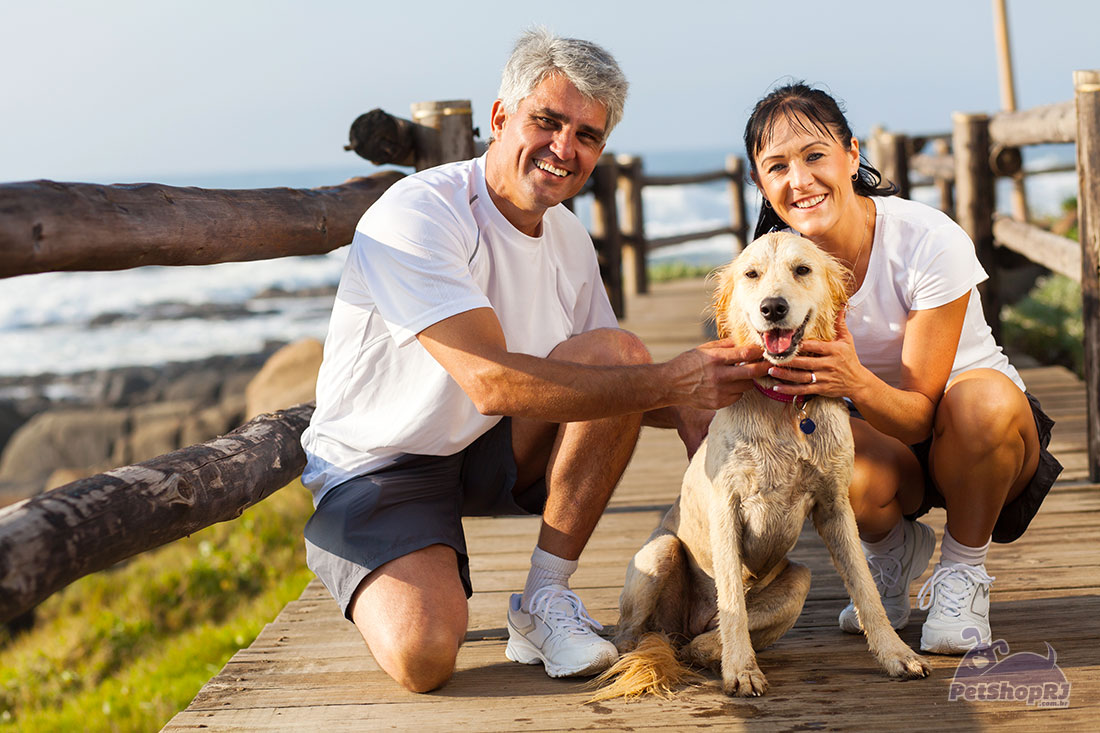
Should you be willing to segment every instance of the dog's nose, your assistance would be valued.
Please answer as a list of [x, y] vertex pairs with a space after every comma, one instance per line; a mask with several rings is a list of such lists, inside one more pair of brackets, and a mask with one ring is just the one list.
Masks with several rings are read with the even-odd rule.
[[789, 306], [786, 300], [780, 297], [770, 297], [765, 299], [761, 302], [760, 309], [761, 313], [768, 322], [776, 322], [785, 318], [789, 310]]

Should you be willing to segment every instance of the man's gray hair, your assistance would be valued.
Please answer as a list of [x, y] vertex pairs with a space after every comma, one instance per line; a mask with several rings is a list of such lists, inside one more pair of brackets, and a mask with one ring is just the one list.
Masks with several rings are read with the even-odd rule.
[[581, 94], [604, 105], [607, 111], [605, 138], [621, 119], [627, 95], [628, 82], [612, 55], [600, 46], [584, 40], [559, 37], [542, 28], [535, 28], [524, 33], [518, 40], [504, 69], [498, 97], [502, 100], [505, 111], [514, 114], [522, 100], [528, 97], [545, 78], [556, 73], [568, 79]]

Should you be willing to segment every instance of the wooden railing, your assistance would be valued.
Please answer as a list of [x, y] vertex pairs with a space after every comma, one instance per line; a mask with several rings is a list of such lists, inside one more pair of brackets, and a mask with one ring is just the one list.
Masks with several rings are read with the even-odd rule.
[[[1087, 396], [1088, 471], [1091, 482], [1100, 481], [1100, 254], [1100, 70], [1076, 71], [1073, 76], [1075, 99], [1066, 102], [1015, 112], [991, 114], [955, 114], [951, 134], [915, 136], [877, 131], [869, 141], [870, 157], [886, 178], [897, 184], [903, 197], [920, 185], [933, 185], [940, 193], [941, 208], [956, 219], [974, 241], [979, 258], [991, 279], [981, 287], [983, 307], [991, 326], [999, 333], [1001, 305], [998, 287], [998, 260], [1000, 252], [1011, 251], [1081, 284], [1084, 333], [1084, 378]], [[1077, 207], [1079, 243], [1052, 233], [1026, 220], [996, 213], [996, 178], [1001, 177], [1029, 177], [1076, 170], [1078, 179]], [[1051, 143], [1076, 143], [1076, 165], [1024, 171], [1020, 147]], [[934, 148], [931, 154], [921, 152], [928, 144]]]
[[[746, 245], [748, 232], [744, 194], [745, 169], [742, 159], [732, 154], [726, 158], [725, 168], [701, 173], [674, 175], [645, 175], [642, 158], [635, 156], [622, 156], [606, 161], [606, 165], [614, 165], [617, 170], [617, 180], [624, 208], [620, 235], [622, 248], [621, 267], [625, 291], [631, 293], [644, 293], [648, 291], [648, 255], [651, 251], [670, 246], [725, 235], [733, 235], [735, 242], [729, 254], [730, 258]], [[713, 183], [720, 181], [727, 182], [730, 200], [730, 225], [701, 231], [691, 231], [659, 238], [649, 238], [646, 234], [642, 191], [649, 186], [681, 186]], [[605, 193], [605, 200], [609, 202], [613, 198]], [[609, 203], [603, 203], [604, 208], [610, 208]]]

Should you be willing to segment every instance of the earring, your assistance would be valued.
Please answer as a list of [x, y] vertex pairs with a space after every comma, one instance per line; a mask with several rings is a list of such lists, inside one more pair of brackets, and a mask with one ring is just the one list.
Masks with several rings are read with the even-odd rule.
[[772, 207], [769, 200], [767, 198], [763, 198], [763, 206], [766, 208], [771, 209]]
[[858, 181], [859, 176], [858, 172], [853, 174], [852, 173], [851, 180], [854, 182]]

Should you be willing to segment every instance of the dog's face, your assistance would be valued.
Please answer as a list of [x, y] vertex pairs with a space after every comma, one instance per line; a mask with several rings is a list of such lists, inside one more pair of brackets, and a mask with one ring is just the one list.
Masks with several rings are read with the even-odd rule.
[[840, 263], [807, 239], [790, 233], [774, 232], [763, 236], [751, 243], [728, 265], [719, 272], [713, 307], [720, 337], [731, 337], [740, 344], [759, 343], [764, 349], [766, 359], [777, 365], [788, 361], [797, 354], [803, 339], [832, 340], [836, 337], [835, 320], [847, 297], [848, 272]]

